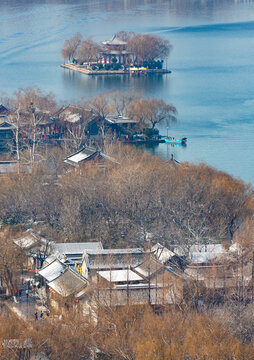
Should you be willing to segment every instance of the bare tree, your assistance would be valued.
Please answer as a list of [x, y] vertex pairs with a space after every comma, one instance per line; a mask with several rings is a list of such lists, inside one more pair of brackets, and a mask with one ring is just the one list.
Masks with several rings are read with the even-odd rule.
[[105, 139], [106, 131], [106, 125], [105, 120], [107, 116], [110, 112], [109, 102], [107, 93], [103, 93], [93, 97], [88, 103], [88, 107], [93, 115], [97, 120], [98, 126], [100, 130], [102, 139], [104, 140]]
[[14, 98], [9, 100], [9, 104], [12, 109], [12, 110], [8, 116], [8, 120], [11, 124], [14, 130], [13, 130], [15, 138], [15, 148], [17, 161], [20, 161], [20, 149], [21, 145], [20, 136], [21, 127], [23, 122], [22, 119], [22, 100], [20, 95], [20, 91], [18, 91], [14, 93]]
[[124, 92], [118, 91], [114, 92], [109, 95], [109, 109], [112, 114], [116, 114], [118, 116], [122, 116], [127, 115], [126, 110], [128, 106], [128, 104], [136, 98], [138, 97], [138, 94], [134, 93], [132, 90], [128, 92]]
[[[21, 158], [21, 147], [24, 143], [24, 140], [29, 141], [32, 146], [31, 151], [31, 161], [34, 162], [35, 160], [36, 146], [39, 133], [39, 126], [45, 124], [50, 118], [51, 114], [53, 114], [56, 108], [56, 104], [54, 100], [54, 95], [51, 93], [45, 94], [38, 88], [30, 88], [20, 89], [14, 93], [12, 98], [9, 101], [9, 105], [11, 109], [8, 120], [12, 125], [14, 129], [15, 139], [15, 147], [17, 159], [19, 162]], [[26, 139], [21, 137], [21, 131], [24, 131]]]
[[116, 36], [117, 37], [123, 41], [127, 41], [126, 42], [136, 34], [133, 32], [124, 31], [120, 31], [115, 34]]
[[25, 255], [22, 249], [15, 244], [14, 244], [12, 235], [8, 228], [1, 230], [0, 239], [0, 275], [2, 278], [3, 282], [6, 286], [7, 290], [10, 295], [15, 295], [17, 288], [17, 281], [18, 275], [22, 269], [24, 264], [25, 259]]
[[74, 59], [74, 58], [77, 53], [78, 48], [80, 45], [82, 37], [80, 33], [76, 33], [73, 37], [67, 40], [65, 40], [63, 46], [61, 50], [61, 55], [65, 61], [67, 58], [69, 61], [69, 62]]
[[87, 62], [89, 63], [93, 61], [97, 61], [100, 53], [101, 49], [100, 45], [99, 45], [90, 39], [92, 38], [87, 38], [81, 43], [77, 57], [79, 62]]
[[145, 61], [152, 61], [157, 59], [161, 60], [168, 57], [172, 48], [172, 47], [168, 40], [163, 39], [159, 36], [146, 34], [136, 34], [130, 37], [127, 42], [127, 46], [129, 50], [133, 53], [136, 59], [137, 63], [142, 63]]
[[172, 122], [176, 121], [176, 109], [173, 105], [167, 104], [162, 100], [158, 100], [153, 98], [149, 99], [143, 98], [135, 99], [127, 105], [127, 112], [129, 116], [135, 119], [143, 126], [148, 126], [154, 129], [157, 124], [165, 121], [168, 125]]
[[104, 120], [109, 113], [110, 109], [109, 110], [108, 94], [106, 93], [102, 93], [100, 94], [95, 96], [87, 103], [88, 107], [93, 114]]
[[29, 88], [20, 90], [20, 95], [23, 102], [23, 107], [26, 118], [27, 118], [30, 130], [30, 138], [32, 145], [31, 160], [33, 164], [35, 161], [36, 148], [38, 132], [38, 127], [45, 121], [49, 120], [50, 116], [56, 109], [56, 104], [54, 100], [54, 95], [51, 93], [45, 94], [38, 88]]

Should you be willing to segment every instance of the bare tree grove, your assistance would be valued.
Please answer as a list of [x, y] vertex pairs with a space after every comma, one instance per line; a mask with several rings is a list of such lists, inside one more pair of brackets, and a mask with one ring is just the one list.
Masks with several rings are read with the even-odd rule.
[[[119, 161], [119, 165], [109, 166], [107, 171], [104, 175], [99, 170], [86, 168], [82, 171], [63, 172], [57, 182], [52, 174], [52, 169], [48, 169], [47, 161], [37, 165], [31, 174], [22, 174], [0, 177], [1, 186], [0, 197], [1, 202], [0, 215], [3, 222], [8, 223], [21, 224], [28, 221], [44, 221], [54, 232], [56, 237], [82, 241], [85, 238], [97, 238], [112, 246], [142, 245], [145, 239], [144, 234], [152, 233], [155, 240], [163, 241], [165, 245], [170, 244], [176, 244], [186, 246], [196, 243], [215, 242], [227, 240], [228, 233], [233, 234], [247, 216], [251, 214], [253, 209], [252, 190], [239, 180], [235, 180], [228, 175], [203, 165], [182, 164], [176, 168], [156, 158], [139, 152], [131, 148], [116, 144], [104, 149]], [[61, 159], [53, 159], [53, 153], [49, 156], [49, 150], [47, 156], [52, 159], [60, 172], [61, 170]], [[59, 150], [57, 156], [61, 156], [64, 150]]]

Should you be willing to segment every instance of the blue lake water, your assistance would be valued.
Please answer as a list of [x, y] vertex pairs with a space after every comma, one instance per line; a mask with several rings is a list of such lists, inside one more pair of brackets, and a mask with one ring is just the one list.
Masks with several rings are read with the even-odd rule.
[[[254, 184], [254, 12], [254, 1], [218, 0], [82, 0], [0, 0], [0, 91], [10, 94], [17, 88], [36, 85], [47, 91], [55, 92], [57, 100], [73, 100], [83, 96], [87, 98], [99, 92], [134, 89], [141, 91], [147, 96], [155, 96], [175, 105], [178, 110], [178, 124], [169, 128], [169, 134], [176, 137], [186, 136], [188, 140], [187, 148], [162, 144], [147, 150], [165, 159], [169, 158], [172, 152], [179, 161], [204, 162], [228, 173]], [[91, 36], [97, 41], [107, 39], [119, 30], [125, 30], [158, 34], [170, 40], [173, 46], [173, 50], [166, 64], [173, 72], [168, 75], [157, 75], [140, 78], [131, 78], [127, 76], [107, 77], [103, 76], [92, 77], [70, 72], [59, 67], [61, 62], [60, 51], [63, 41], [79, 31], [84, 37]], [[160, 131], [166, 135], [166, 127], [161, 124]]]

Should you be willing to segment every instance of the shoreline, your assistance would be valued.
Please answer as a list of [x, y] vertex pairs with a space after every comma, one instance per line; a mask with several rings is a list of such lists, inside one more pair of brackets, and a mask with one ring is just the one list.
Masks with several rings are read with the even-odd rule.
[[163, 139], [148, 139], [146, 140], [135, 140], [121, 141], [125, 144], [132, 144], [136, 145], [141, 144], [147, 144], [152, 145], [161, 143], [165, 143], [165, 140]]
[[[79, 65], [67, 64], [61, 64], [60, 67], [70, 70], [82, 73], [88, 75], [130, 75], [130, 71], [128, 70], [90, 70], [83, 68]], [[171, 73], [171, 71], [166, 69], [147, 69], [146, 72], [146, 74], [167, 74]]]

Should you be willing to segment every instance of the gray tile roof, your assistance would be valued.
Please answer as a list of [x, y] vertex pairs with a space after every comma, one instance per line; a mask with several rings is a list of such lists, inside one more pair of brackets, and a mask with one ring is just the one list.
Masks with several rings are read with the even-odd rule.
[[143, 254], [144, 252], [142, 248], [128, 248], [124, 249], [88, 249], [87, 252], [90, 255], [115, 255], [126, 255], [139, 254]]
[[120, 39], [115, 35], [113, 35], [111, 39], [103, 41], [102, 44], [105, 45], [123, 45], [123, 46], [127, 44], [128, 43]]
[[173, 257], [175, 256], [175, 253], [168, 249], [164, 246], [159, 243], [156, 243], [151, 249], [151, 250], [159, 261], [164, 264], [165, 263]]
[[55, 279], [60, 276], [61, 273], [65, 271], [66, 267], [66, 265], [65, 265], [57, 259], [54, 260], [54, 261], [40, 270], [39, 269], [39, 274], [45, 279], [49, 282]]
[[104, 159], [110, 161], [114, 163], [119, 164], [117, 160], [99, 151], [94, 148], [90, 147], [86, 147], [84, 148], [73, 154], [72, 154], [62, 161], [70, 165], [77, 166], [83, 161], [90, 160], [88, 159], [92, 159], [96, 156], [100, 159]]
[[132, 282], [143, 281], [143, 278], [131, 270], [127, 269], [123, 269], [125, 270], [115, 270], [109, 271], [111, 270], [102, 271], [98, 271], [98, 274], [103, 278], [110, 282], [115, 283], [128, 282]]
[[12, 125], [13, 124], [8, 123], [10, 122], [2, 121], [4, 122], [0, 122], [0, 130], [4, 131], [8, 130], [12, 130], [14, 129]]
[[106, 249], [99, 251], [87, 251], [89, 263], [89, 267], [91, 270], [98, 269], [119, 269], [126, 268], [129, 266], [136, 267], [143, 259], [144, 253], [142, 249], [136, 248], [138, 249]]
[[98, 153], [96, 149], [91, 147], [85, 147], [79, 151], [73, 154], [72, 154], [63, 160], [65, 163], [74, 164], [78, 164], [83, 161], [88, 159], [94, 156]]
[[103, 249], [102, 243], [100, 242], [81, 242], [79, 243], [54, 243], [52, 246], [52, 253], [57, 252], [61, 254], [69, 255], [73, 254], [74, 255], [78, 254], [82, 255], [84, 251], [98, 251], [102, 249]]
[[59, 277], [48, 283], [48, 286], [60, 295], [64, 297], [66, 297], [70, 295], [74, 295], [81, 291], [82, 289], [86, 287], [87, 283], [86, 279], [81, 276], [74, 271], [69, 268], [67, 268], [64, 272], [59, 275]]
[[135, 268], [135, 271], [142, 276], [149, 277], [161, 270], [161, 269], [165, 267], [158, 261], [151, 256], [147, 255], [145, 260], [139, 265]]
[[0, 105], [0, 116], [6, 116], [10, 113], [10, 109], [7, 107], [1, 104]]

